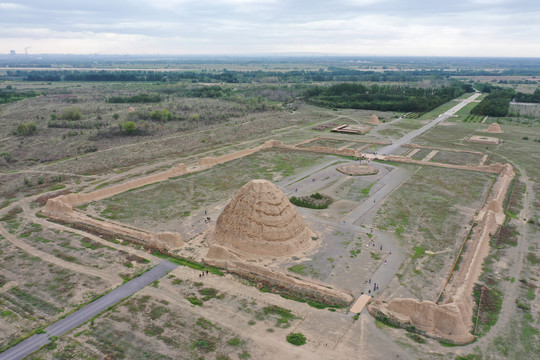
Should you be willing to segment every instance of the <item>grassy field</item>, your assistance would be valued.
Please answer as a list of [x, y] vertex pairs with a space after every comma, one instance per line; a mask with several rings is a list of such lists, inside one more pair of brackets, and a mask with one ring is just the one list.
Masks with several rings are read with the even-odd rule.
[[1, 275], [0, 310], [0, 350], [25, 334], [48, 324], [62, 315], [75, 308], [80, 304], [88, 301], [108, 289], [109, 284], [100, 279], [73, 272], [50, 263], [46, 263], [38, 257], [34, 257], [15, 247], [5, 239], [0, 239], [0, 261], [2, 265]]
[[[449, 110], [453, 107], [457, 105], [459, 103], [458, 102], [454, 100], [446, 103], [438, 107], [433, 110], [426, 113], [419, 117], [418, 120], [430, 120], [434, 119], [445, 112]], [[460, 99], [461, 97], [457, 98]], [[469, 96], [471, 95], [470, 93]]]
[[240, 358], [251, 357], [246, 350], [246, 341], [233, 333], [215, 324], [210, 320], [192, 313], [183, 311], [164, 300], [145, 296], [137, 296], [125, 301], [99, 318], [88, 323], [44, 348], [29, 358], [39, 359], [52, 354], [55, 359], [81, 358], [148, 359], [231, 359], [243, 354]]
[[[312, 146], [318, 146], [334, 148], [340, 148], [344, 146], [346, 146], [350, 148], [354, 148], [360, 144], [345, 139], [341, 140], [337, 139], [322, 138], [310, 142], [299, 145], [300, 148], [308, 148]], [[364, 145], [366, 144], [361, 144]]]
[[[393, 231], [400, 240], [403, 249], [411, 255], [400, 267], [400, 283], [420, 299], [434, 299], [437, 289], [437, 285], [449, 271], [460, 242], [468, 231], [474, 212], [481, 207], [486, 192], [493, 179], [493, 175], [473, 172], [451, 170], [426, 166], [416, 173], [385, 201], [374, 220], [379, 229]], [[428, 250], [435, 254], [427, 254]], [[424, 286], [428, 283], [434, 285]]]
[[458, 165], [464, 165], [471, 164], [478, 165], [483, 156], [484, 155], [474, 153], [458, 152], [444, 151], [440, 151], [429, 161]]
[[413, 155], [412, 156], [411, 158], [415, 160], [421, 160], [425, 158], [432, 150], [432, 149], [423, 148], [421, 149]]
[[208, 209], [217, 202], [231, 198], [238, 189], [250, 180], [261, 178], [275, 181], [315, 164], [325, 159], [325, 155], [290, 151], [272, 151], [259, 152], [255, 154], [217, 166], [202, 172], [183, 176], [175, 180], [171, 180], [123, 193], [88, 206], [88, 210], [95, 211], [105, 217], [134, 224], [144, 224], [151, 228], [168, 226], [177, 226], [178, 222], [191, 215], [202, 213], [203, 209]]

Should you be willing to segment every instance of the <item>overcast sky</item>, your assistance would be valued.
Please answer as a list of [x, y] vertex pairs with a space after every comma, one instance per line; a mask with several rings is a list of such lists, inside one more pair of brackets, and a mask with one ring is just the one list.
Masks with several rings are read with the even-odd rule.
[[252, 0], [15, 0], [8, 2], [0, 1], [0, 53], [8, 53], [11, 49], [23, 54], [26, 46], [30, 54], [44, 53], [85, 54], [243, 54], [312, 53], [366, 55], [475, 56], [540, 57], [540, 0]]

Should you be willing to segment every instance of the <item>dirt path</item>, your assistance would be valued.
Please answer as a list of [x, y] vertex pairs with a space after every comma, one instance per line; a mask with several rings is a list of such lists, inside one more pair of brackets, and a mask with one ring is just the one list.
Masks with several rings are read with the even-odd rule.
[[116, 286], [122, 283], [121, 279], [118, 275], [109, 273], [107, 272], [62, 260], [50, 254], [46, 253], [34, 248], [11, 234], [0, 224], [0, 234], [14, 245], [33, 256], [39, 257], [40, 259], [68, 269], [72, 271], [98, 277], [109, 282], [111, 285]]

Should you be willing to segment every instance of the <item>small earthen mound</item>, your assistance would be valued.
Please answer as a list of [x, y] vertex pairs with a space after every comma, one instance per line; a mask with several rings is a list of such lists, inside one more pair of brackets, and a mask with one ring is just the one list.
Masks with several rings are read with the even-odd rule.
[[499, 139], [494, 137], [490, 137], [484, 136], [473, 135], [466, 141], [472, 143], [476, 143], [490, 145], [495, 145], [499, 143]]
[[379, 169], [375, 167], [368, 165], [350, 164], [346, 164], [348, 165], [342, 165], [337, 167], [336, 170], [346, 175], [352, 176], [369, 175], [373, 175], [378, 173]]
[[489, 133], [503, 133], [503, 132], [499, 124], [497, 123], [493, 123], [489, 125], [487, 130], [485, 130]]
[[377, 115], [376, 114], [372, 114], [370, 118], [368, 123], [371, 125], [379, 125], [380, 123], [380, 121]]
[[[263, 180], [252, 180], [240, 189], [225, 208], [217, 220], [212, 241], [214, 247], [218, 246], [223, 247], [228, 251], [241, 258], [257, 258], [261, 256], [289, 256], [300, 252], [308, 247], [311, 240], [311, 232], [307, 227], [303, 219], [281, 190], [269, 181]], [[207, 256], [219, 253], [211, 248]]]
[[185, 244], [182, 237], [179, 233], [173, 232], [159, 232], [161, 233], [154, 234], [151, 239], [150, 243], [151, 243], [159, 248], [172, 249], [181, 247]]

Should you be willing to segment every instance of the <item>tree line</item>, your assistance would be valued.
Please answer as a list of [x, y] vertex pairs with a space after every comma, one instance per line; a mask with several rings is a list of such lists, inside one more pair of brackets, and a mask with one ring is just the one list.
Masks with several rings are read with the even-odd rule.
[[255, 71], [231, 71], [226, 69], [209, 71], [210, 70], [190, 71], [175, 71], [167, 72], [151, 70], [114, 71], [110, 70], [89, 71], [71, 70], [58, 71], [44, 70], [24, 70], [8, 71], [4, 78], [21, 79], [25, 81], [44, 81], [48, 82], [67, 81], [90, 82], [174, 82], [185, 81], [195, 83], [227, 83], [278, 82], [295, 83], [359, 81], [372, 82], [418, 82], [427, 78], [438, 79], [445, 79], [455, 75], [478, 75], [477, 72], [451, 71], [436, 70], [384, 71], [360, 70], [336, 67], [331, 66], [326, 70], [322, 69], [316, 70], [270, 71], [259, 70]]
[[42, 95], [38, 92], [32, 91], [23, 92], [19, 92], [12, 90], [10, 86], [8, 84], [8, 88], [4, 89], [0, 89], [0, 104], [5, 104], [21, 100], [28, 98], [37, 96]]
[[535, 103], [540, 103], [540, 88], [537, 88], [533, 94], [527, 94], [525, 93], [517, 92], [514, 99], [518, 102]]
[[512, 98], [515, 94], [514, 90], [510, 88], [506, 88], [492, 87], [488, 96], [481, 101], [478, 105], [473, 108], [470, 113], [474, 115], [490, 116], [497, 117], [502, 117], [507, 115], [509, 110], [510, 102]]
[[393, 85], [366, 85], [354, 83], [346, 83], [329, 86], [316, 86], [306, 90], [305, 97], [308, 102], [316, 105], [331, 108], [342, 108], [367, 109], [385, 111], [418, 112], [427, 112], [467, 92], [472, 91], [472, 87], [468, 84], [464, 84], [459, 82], [452, 82], [450, 86], [446, 86], [438, 88], [421, 88]]

